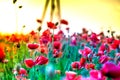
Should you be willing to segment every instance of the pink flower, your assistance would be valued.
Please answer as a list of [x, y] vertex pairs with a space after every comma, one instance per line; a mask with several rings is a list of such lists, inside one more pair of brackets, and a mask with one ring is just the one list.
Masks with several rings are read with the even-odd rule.
[[37, 57], [35, 61], [36, 66], [37, 65], [41, 65], [49, 63], [48, 62], [48, 58], [44, 56], [41, 55]]
[[92, 52], [92, 51], [89, 47], [85, 46], [86, 47], [82, 50], [78, 50], [80, 51], [78, 52], [84, 56], [86, 56]]
[[28, 43], [28, 45], [27, 45], [29, 49], [37, 49], [39, 46], [39, 44], [35, 43]]
[[31, 59], [25, 59], [24, 61], [25, 65], [29, 68], [32, 68], [35, 64], [35, 62]]
[[90, 80], [105, 80], [105, 78], [99, 70], [91, 70], [90, 73]]
[[77, 75], [78, 74], [72, 71], [66, 71], [65, 73], [66, 75], [65, 80], [74, 80], [76, 77]]
[[101, 69], [102, 74], [108, 77], [113, 78], [120, 78], [120, 67], [110, 62], [108, 62], [104, 64], [103, 65]]
[[103, 64], [104, 63], [108, 61], [109, 60], [111, 59], [107, 56], [106, 55], [102, 55], [99, 60], [99, 62]]

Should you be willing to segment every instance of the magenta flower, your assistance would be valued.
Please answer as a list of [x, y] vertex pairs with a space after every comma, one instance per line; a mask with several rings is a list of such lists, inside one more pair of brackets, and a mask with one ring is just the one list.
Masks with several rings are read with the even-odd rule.
[[102, 75], [101, 71], [97, 70], [91, 70], [90, 73], [90, 80], [106, 80], [104, 76]]
[[110, 62], [108, 62], [104, 64], [103, 65], [101, 69], [102, 74], [105, 76], [112, 78], [120, 78], [120, 67]]

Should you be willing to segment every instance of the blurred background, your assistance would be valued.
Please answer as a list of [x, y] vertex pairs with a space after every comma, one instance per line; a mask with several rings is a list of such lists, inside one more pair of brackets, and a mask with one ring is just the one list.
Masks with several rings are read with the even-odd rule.
[[[70, 24], [66, 27], [70, 27], [70, 34], [74, 33], [75, 32], [81, 32], [81, 28], [85, 27], [86, 28], [97, 33], [101, 31], [104, 31], [107, 35], [107, 30], [111, 30], [116, 31], [116, 34], [120, 34], [120, 0], [60, 0], [61, 8], [61, 18], [67, 20], [69, 23]], [[16, 0], [18, 1], [14, 4], [13, 5], [13, 0], [0, 0], [0, 32], [3, 33], [12, 33], [16, 32], [21, 33], [27, 33], [31, 31], [31, 30], [35, 30], [39, 25], [36, 21], [36, 19], [40, 19], [43, 11], [44, 5], [46, 0]], [[49, 22], [50, 14], [50, 6], [49, 4], [45, 18], [44, 24], [42, 30], [44, 30], [47, 28], [46, 23], [48, 20]], [[55, 12], [54, 15], [54, 21], [57, 15], [57, 12]], [[63, 28], [67, 26], [64, 26], [63, 24]], [[25, 26], [26, 26], [24, 29], [23, 31], [23, 28]]]

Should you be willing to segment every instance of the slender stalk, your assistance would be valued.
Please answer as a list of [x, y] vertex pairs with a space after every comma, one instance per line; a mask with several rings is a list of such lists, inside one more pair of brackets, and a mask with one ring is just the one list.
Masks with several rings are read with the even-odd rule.
[[[49, 2], [49, 0], [46, 0], [46, 1], [43, 11], [41, 21], [42, 19], [42, 21], [43, 23], [43, 21], [45, 17], [46, 12]], [[41, 22], [41, 26], [42, 24]]]
[[55, 7], [54, 0], [51, 0], [51, 7], [50, 18], [51, 23], [53, 19], [53, 14]]
[[60, 23], [61, 17], [61, 13], [60, 4], [60, 0], [57, 0], [57, 4], [58, 16], [58, 20], [60, 24], [59, 24], [59, 28], [61, 31], [61, 23]]

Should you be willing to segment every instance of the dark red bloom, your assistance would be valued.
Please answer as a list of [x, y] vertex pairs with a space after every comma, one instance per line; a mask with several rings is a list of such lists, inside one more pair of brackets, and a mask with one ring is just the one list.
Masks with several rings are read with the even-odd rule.
[[104, 64], [103, 65], [101, 69], [102, 74], [108, 77], [113, 78], [120, 78], [120, 67], [116, 65], [111, 62], [108, 62]]
[[3, 49], [3, 48], [0, 47], [0, 62], [4, 60], [5, 58], [5, 53]]
[[62, 45], [60, 41], [54, 41], [53, 45], [54, 49], [56, 49], [60, 50]]
[[49, 63], [48, 62], [48, 58], [42, 55], [41, 55], [37, 57], [35, 61], [36, 66], [37, 65], [41, 65]]
[[28, 43], [28, 45], [27, 45], [29, 49], [37, 49], [39, 46], [39, 44], [33, 43]]
[[27, 72], [24, 68], [20, 68], [18, 74], [24, 76], [22, 75], [27, 76]]
[[73, 62], [72, 61], [71, 66], [73, 70], [80, 69], [81, 67], [80, 62], [76, 61], [77, 62]]
[[25, 59], [24, 61], [25, 65], [29, 68], [32, 68], [35, 64], [35, 62], [31, 59]]
[[54, 23], [50, 22], [47, 22], [47, 26], [51, 29], [57, 29], [57, 28]]
[[60, 21], [61, 23], [62, 24], [68, 25], [68, 21], [67, 21], [63, 19]]

